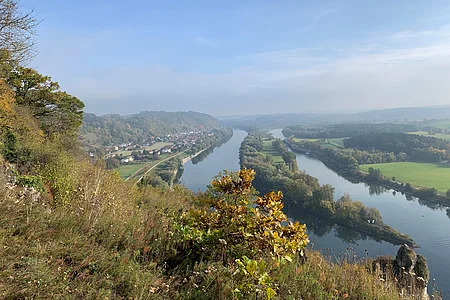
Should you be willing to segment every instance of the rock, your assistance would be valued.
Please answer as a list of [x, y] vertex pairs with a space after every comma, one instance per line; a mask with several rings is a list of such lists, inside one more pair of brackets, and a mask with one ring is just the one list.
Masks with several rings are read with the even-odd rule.
[[414, 274], [415, 272], [417, 278], [421, 278], [424, 280], [418, 280], [418, 284], [419, 283], [425, 284], [423, 286], [424, 289], [429, 280], [429, 271], [426, 258], [425, 257], [421, 255], [417, 255], [417, 259], [416, 263], [414, 267]]
[[414, 250], [407, 245], [405, 244], [400, 247], [397, 253], [396, 257], [394, 261], [394, 271], [398, 274], [402, 274], [400, 273], [405, 272], [409, 273], [412, 272], [416, 262], [417, 258], [417, 256]]
[[417, 255], [413, 248], [403, 244], [399, 249], [395, 258], [393, 259], [385, 256], [383, 257], [378, 257], [372, 264], [372, 271], [380, 276], [380, 279], [384, 281], [393, 276], [398, 287], [402, 294], [414, 295], [420, 299], [429, 299], [427, 292], [427, 286], [429, 279], [429, 271], [426, 258], [421, 255]]

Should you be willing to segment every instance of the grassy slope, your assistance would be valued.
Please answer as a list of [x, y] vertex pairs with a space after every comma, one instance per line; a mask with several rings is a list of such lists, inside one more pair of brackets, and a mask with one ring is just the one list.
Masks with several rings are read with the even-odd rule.
[[439, 138], [445, 140], [450, 141], [450, 134], [437, 133], [430, 135], [428, 132], [424, 131], [418, 131], [416, 132], [409, 132], [409, 134], [413, 134], [425, 136]]
[[[176, 253], [177, 244], [168, 232], [168, 216], [181, 209], [188, 209], [193, 199], [193, 194], [183, 190], [169, 191], [165, 193], [149, 188], [138, 194], [128, 184], [112, 180], [103, 172], [97, 178], [98, 182], [105, 182], [101, 189], [110, 188], [107, 194], [116, 196], [113, 207], [106, 201], [91, 205], [91, 201], [102, 200], [96, 197], [96, 181], [89, 187], [92, 180], [90, 166], [82, 178], [88, 189], [79, 191], [74, 204], [63, 207], [51, 208], [25, 197], [18, 198], [18, 193], [5, 188], [5, 175], [0, 173], [0, 264], [0, 298], [5, 299], [37, 298], [42, 299], [233, 299], [232, 292], [239, 283], [232, 274], [235, 267], [224, 265], [221, 260], [200, 262], [184, 276], [177, 275], [182, 269], [177, 272], [165, 274], [164, 263]], [[332, 264], [316, 251], [309, 251], [307, 263], [301, 263], [297, 260], [269, 271], [277, 284], [277, 295], [274, 299], [395, 299], [400, 298], [393, 284], [380, 281], [377, 276], [366, 271], [371, 262]], [[260, 298], [254, 293], [250, 299]]]
[[450, 187], [450, 165], [427, 163], [405, 162], [397, 162], [395, 163], [369, 164], [359, 166], [362, 170], [367, 172], [370, 167], [381, 170], [382, 174], [389, 178], [394, 177], [400, 182], [410, 183], [417, 186], [436, 188], [439, 192], [446, 192]]

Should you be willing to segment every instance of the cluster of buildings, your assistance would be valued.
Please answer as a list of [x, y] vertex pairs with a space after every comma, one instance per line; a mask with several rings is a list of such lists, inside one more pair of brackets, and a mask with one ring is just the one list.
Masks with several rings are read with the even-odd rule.
[[[120, 159], [121, 163], [131, 163], [136, 159], [128, 152], [133, 151], [138, 151], [145, 152], [146, 155], [157, 156], [157, 155], [166, 154], [178, 151], [181, 149], [186, 149], [191, 147], [197, 143], [202, 142], [204, 137], [211, 136], [215, 134], [204, 131], [191, 131], [189, 132], [185, 132], [174, 134], [170, 134], [163, 136], [150, 137], [150, 140], [145, 140], [141, 143], [124, 143], [117, 145], [109, 146], [104, 148], [106, 154], [105, 157], [114, 157]], [[157, 148], [151, 147], [157, 143], [166, 143], [163, 147]], [[123, 155], [125, 151], [128, 155]]]

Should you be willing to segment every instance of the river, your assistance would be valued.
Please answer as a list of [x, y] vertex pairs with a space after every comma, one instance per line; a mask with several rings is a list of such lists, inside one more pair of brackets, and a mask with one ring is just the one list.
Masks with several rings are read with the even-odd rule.
[[188, 162], [184, 165], [184, 172], [179, 182], [194, 191], [205, 190], [212, 179], [215, 176], [222, 170], [237, 171], [240, 169], [239, 160], [239, 149], [242, 142], [247, 135], [247, 132], [240, 130], [234, 130], [232, 138], [228, 142], [217, 148], [203, 160], [194, 165], [192, 160]]
[[[322, 162], [307, 155], [296, 154], [299, 168], [319, 179], [320, 184], [331, 184], [335, 189], [335, 198], [337, 199], [346, 193], [350, 194], [353, 199], [358, 200], [371, 207], [375, 207], [381, 212], [384, 222], [403, 233], [410, 235], [421, 247], [415, 251], [427, 258], [430, 271], [431, 283], [435, 277], [438, 288], [445, 292], [445, 299], [450, 298], [450, 280], [447, 276], [450, 272], [450, 219], [446, 213], [446, 208], [432, 203], [403, 195], [376, 185], [369, 185], [362, 183], [352, 183], [327, 167]], [[315, 248], [334, 257], [338, 257], [347, 251], [350, 246], [359, 257], [368, 256], [375, 257], [379, 255], [395, 255], [398, 247], [387, 242], [377, 241], [349, 228], [329, 224], [324, 220], [300, 211], [288, 211], [289, 216], [307, 224], [311, 242]], [[184, 185], [193, 190], [205, 190], [207, 185], [218, 172], [224, 169], [231, 171], [239, 170], [239, 147], [247, 133], [236, 129], [232, 138], [226, 143], [218, 148], [205, 159], [195, 165], [191, 161], [186, 164], [181, 181]], [[277, 138], [284, 138], [279, 129], [270, 132]]]

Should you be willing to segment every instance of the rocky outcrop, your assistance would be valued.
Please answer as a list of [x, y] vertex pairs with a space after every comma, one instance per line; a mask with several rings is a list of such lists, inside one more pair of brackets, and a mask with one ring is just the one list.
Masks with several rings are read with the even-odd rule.
[[413, 295], [419, 299], [429, 299], [427, 291], [427, 286], [429, 279], [429, 271], [426, 258], [421, 255], [416, 253], [412, 248], [405, 244], [400, 247], [395, 258], [385, 256], [377, 258], [372, 265], [373, 271], [379, 274], [381, 280], [386, 281], [396, 281], [398, 286], [402, 294]]

